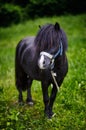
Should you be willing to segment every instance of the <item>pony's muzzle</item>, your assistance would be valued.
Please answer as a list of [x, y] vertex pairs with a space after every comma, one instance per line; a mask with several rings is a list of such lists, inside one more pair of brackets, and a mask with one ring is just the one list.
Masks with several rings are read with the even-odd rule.
[[48, 69], [52, 66], [51, 65], [52, 60], [48, 57], [44, 55], [40, 55], [40, 57], [38, 61], [38, 65], [40, 69]]
[[38, 61], [38, 65], [40, 69], [45, 69], [46, 64], [45, 61], [43, 54], [42, 57], [41, 55]]

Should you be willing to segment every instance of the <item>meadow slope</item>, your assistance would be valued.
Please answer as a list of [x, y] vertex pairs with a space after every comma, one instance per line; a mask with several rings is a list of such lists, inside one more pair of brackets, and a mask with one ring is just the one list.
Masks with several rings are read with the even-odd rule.
[[[83, 15], [70, 16], [72, 15], [65, 16], [61, 16], [59, 17], [55, 16], [48, 18], [39, 18], [34, 20], [30, 20], [24, 23], [23, 23], [6, 28], [0, 28], [0, 129], [3, 130], [86, 130], [86, 14], [81, 14]], [[32, 89], [32, 93], [33, 99], [35, 102], [35, 106], [31, 107], [26, 104], [22, 105], [24, 106], [19, 106], [17, 102], [18, 97], [18, 93], [15, 86], [15, 75], [14, 70], [15, 70], [14, 66], [15, 62], [15, 48], [18, 42], [23, 38], [29, 35], [36, 35], [36, 34], [38, 30], [38, 26], [47, 23], [56, 23], [54, 22], [58, 21], [63, 29], [64, 29], [67, 35], [68, 39], [68, 48], [67, 55], [69, 63], [69, 70], [67, 75], [62, 85], [55, 101], [53, 110], [56, 114], [57, 115], [50, 120], [48, 120], [44, 115], [43, 109], [44, 107], [42, 99], [42, 93], [40, 85], [40, 82], [36, 81], [33, 82]], [[26, 97], [26, 91], [22, 94], [24, 95], [24, 100]]]

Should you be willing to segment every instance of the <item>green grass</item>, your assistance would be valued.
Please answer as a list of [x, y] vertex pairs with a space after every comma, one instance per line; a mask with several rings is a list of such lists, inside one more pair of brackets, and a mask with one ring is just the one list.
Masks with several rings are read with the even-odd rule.
[[[71, 16], [64, 16], [56, 17], [56, 16], [49, 18], [39, 18], [33, 21], [31, 20], [21, 24], [15, 25], [11, 27], [5, 28], [0, 28], [0, 129], [3, 130], [85, 130], [86, 128], [86, 18], [85, 20], [86, 16], [84, 13], [83, 15]], [[50, 120], [49, 120], [45, 117], [43, 112], [44, 106], [42, 99], [42, 94], [40, 82], [34, 81], [32, 87], [32, 94], [33, 98], [35, 101], [35, 106], [31, 107], [25, 104], [23, 106], [19, 106], [17, 102], [18, 93], [15, 86], [14, 62], [15, 56], [15, 48], [18, 42], [23, 38], [29, 35], [36, 35], [36, 34], [38, 30], [38, 25], [42, 25], [46, 23], [56, 23], [54, 22], [58, 21], [63, 29], [64, 29], [67, 35], [69, 48], [68, 47], [67, 55], [69, 63], [69, 71], [61, 87], [60, 91], [57, 95], [56, 101], [55, 101], [54, 105], [53, 110], [56, 114], [57, 115]], [[24, 100], [26, 97], [26, 92], [24, 92]]]

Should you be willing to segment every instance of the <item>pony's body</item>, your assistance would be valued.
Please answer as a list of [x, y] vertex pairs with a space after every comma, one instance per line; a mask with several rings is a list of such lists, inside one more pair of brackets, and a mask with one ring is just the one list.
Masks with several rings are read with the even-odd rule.
[[38, 63], [37, 56], [38, 58], [37, 53], [35, 57], [34, 42], [35, 37], [28, 37], [24, 39], [18, 44], [17, 48], [18, 52], [18, 57], [16, 58], [17, 60], [17, 65], [18, 65], [21, 67], [19, 68], [21, 72], [21, 68], [27, 76], [27, 80], [30, 75], [30, 78], [37, 80], [43, 80], [43, 81], [47, 79], [45, 78], [49, 78], [48, 81], [50, 78], [49, 79], [50, 75], [49, 77], [50, 73], [50, 72], [49, 70], [45, 70], [41, 71], [43, 70], [40, 71], [40, 67], [39, 69], [38, 65], [37, 61]]
[[[55, 59], [53, 70], [56, 74], [56, 80], [59, 86], [60, 87], [66, 74], [68, 70], [68, 65], [66, 56], [65, 52], [67, 48], [67, 42], [65, 34], [63, 31], [64, 30], [59, 29], [59, 30], [55, 32], [57, 36], [57, 40], [58, 41], [53, 40], [53, 35], [55, 39], [56, 37], [54, 34], [53, 27], [55, 25], [50, 25], [43, 26], [39, 32], [37, 37], [28, 37], [19, 42], [16, 49], [16, 57], [15, 62], [16, 62], [15, 66], [16, 78], [16, 85], [19, 92], [19, 102], [22, 102], [23, 100], [22, 94], [22, 90], [27, 90], [27, 102], [32, 105], [33, 103], [31, 95], [31, 86], [33, 79], [41, 81], [43, 94], [43, 98], [45, 106], [45, 112], [48, 117], [50, 117], [53, 115], [52, 110], [53, 103], [55, 99], [57, 91], [57, 89], [54, 81], [51, 74], [51, 69], [49, 68], [50, 62], [48, 65], [49, 59], [46, 57], [40, 56], [40, 52], [44, 51], [53, 55], [55, 54], [58, 49], [58, 44], [60, 40], [58, 40], [59, 39], [58, 37], [61, 37], [62, 42], [63, 46], [63, 52], [61, 56], [59, 54]], [[50, 98], [49, 99], [48, 92], [48, 87], [52, 82], [53, 86]], [[48, 66], [46, 69], [42, 69], [39, 64], [45, 65]], [[51, 33], [51, 31], [53, 32], [51, 40], [48, 39], [49, 33]], [[45, 32], [45, 34], [43, 34], [43, 32], [44, 30]], [[48, 32], [47, 34], [46, 32], [47, 30]], [[42, 64], [42, 62], [44, 63], [46, 64]], [[46, 62], [42, 61], [45, 60]], [[56, 42], [55, 44], [54, 41]], [[45, 43], [46, 41], [46, 45]], [[48, 45], [49, 43], [49, 47]], [[50, 43], [51, 42], [53, 43]]]

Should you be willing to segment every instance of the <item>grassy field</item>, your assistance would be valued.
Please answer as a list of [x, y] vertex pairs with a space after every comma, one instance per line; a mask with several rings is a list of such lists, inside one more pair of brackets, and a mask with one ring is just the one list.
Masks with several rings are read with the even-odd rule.
[[[0, 130], [86, 130], [86, 16], [84, 13], [83, 15], [71, 16], [65, 16], [46, 18], [39, 18], [35, 20], [31, 20], [26, 22], [22, 24], [14, 25], [12, 27], [4, 28], [0, 28]], [[15, 85], [14, 61], [15, 57], [15, 48], [20, 39], [21, 39], [29, 35], [36, 35], [36, 34], [38, 30], [38, 24], [42, 25], [46, 23], [56, 23], [54, 22], [58, 21], [63, 29], [64, 29], [67, 35], [69, 48], [68, 47], [67, 55], [69, 63], [69, 71], [61, 87], [60, 91], [57, 95], [56, 101], [55, 101], [54, 105], [53, 110], [56, 114], [57, 115], [50, 120], [45, 117], [44, 116], [44, 105], [42, 99], [42, 93], [40, 85], [40, 82], [34, 81], [32, 87], [32, 92], [33, 100], [35, 100], [35, 104], [32, 108], [26, 104], [22, 105], [24, 106], [19, 106], [17, 101], [18, 95]], [[24, 100], [26, 97], [26, 91], [22, 94], [24, 95]]]

